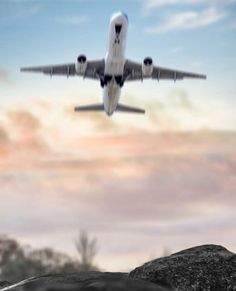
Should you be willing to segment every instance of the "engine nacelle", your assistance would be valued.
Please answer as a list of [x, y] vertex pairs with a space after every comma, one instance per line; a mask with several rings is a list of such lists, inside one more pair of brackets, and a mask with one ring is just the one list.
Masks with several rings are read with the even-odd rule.
[[85, 55], [79, 55], [75, 64], [75, 69], [77, 74], [82, 75], [84, 75], [86, 71], [87, 65], [87, 59]]
[[146, 57], [143, 61], [142, 68], [142, 72], [143, 76], [148, 77], [150, 77], [152, 75], [153, 71], [153, 62], [152, 58], [148, 57]]

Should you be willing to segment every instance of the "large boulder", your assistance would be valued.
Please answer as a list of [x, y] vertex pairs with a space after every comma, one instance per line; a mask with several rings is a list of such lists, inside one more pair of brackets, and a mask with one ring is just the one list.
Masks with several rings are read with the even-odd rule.
[[10, 282], [6, 281], [0, 281], [0, 289], [1, 289], [8, 286], [12, 285]]
[[201, 291], [205, 290], [210, 291], [231, 291], [236, 290], [236, 255], [225, 248], [221, 246], [213, 245], [204, 245], [185, 250], [166, 257], [161, 258], [148, 262], [132, 271], [129, 276], [131, 278], [145, 280], [155, 283], [162, 283], [167, 285], [170, 284], [171, 286], [179, 291]]
[[80, 272], [82, 273], [67, 274], [47, 275], [35, 277], [25, 280], [17, 284], [1, 289], [1, 291], [170, 291], [170, 290], [149, 282], [141, 281], [134, 279], [128, 278], [127, 274], [121, 273], [113, 273], [91, 272]]

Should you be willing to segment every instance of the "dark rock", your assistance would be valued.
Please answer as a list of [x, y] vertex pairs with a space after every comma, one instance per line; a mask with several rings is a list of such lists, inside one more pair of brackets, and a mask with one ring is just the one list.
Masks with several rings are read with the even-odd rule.
[[80, 272], [82, 273], [66, 274], [55, 274], [40, 276], [31, 278], [23, 281], [17, 284], [1, 289], [1, 291], [170, 291], [169, 289], [163, 288], [149, 282], [141, 281], [129, 278], [127, 274], [121, 273], [113, 273], [91, 272]]
[[231, 291], [236, 290], [236, 255], [230, 252], [224, 247], [213, 245], [205, 245], [197, 247], [191, 248], [174, 254], [170, 256], [157, 259], [149, 262], [131, 272], [129, 276], [131, 278], [146, 280], [151, 282], [168, 286], [170, 284], [171, 286], [179, 291], [205, 291], [203, 290], [212, 291]]
[[0, 289], [8, 286], [12, 285], [10, 282], [6, 281], [0, 281]]

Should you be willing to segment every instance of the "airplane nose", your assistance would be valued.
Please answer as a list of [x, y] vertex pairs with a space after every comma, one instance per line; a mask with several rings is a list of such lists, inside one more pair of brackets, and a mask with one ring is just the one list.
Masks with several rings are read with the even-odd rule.
[[118, 12], [113, 14], [111, 18], [111, 21], [115, 20], [117, 21], [121, 21], [125, 19], [127, 23], [129, 22], [128, 17], [128, 16], [125, 12], [121, 11]]
[[122, 11], [121, 13], [126, 20], [128, 22], [129, 22], [128, 15], [124, 12]]

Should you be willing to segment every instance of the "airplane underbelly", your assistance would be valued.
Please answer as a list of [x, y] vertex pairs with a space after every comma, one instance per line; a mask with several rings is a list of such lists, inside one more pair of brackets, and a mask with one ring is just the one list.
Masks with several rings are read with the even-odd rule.
[[102, 80], [102, 84], [104, 89], [103, 93], [103, 97], [104, 107], [107, 114], [110, 115], [115, 111], [121, 94], [121, 88], [124, 83], [123, 77], [125, 61], [125, 48], [127, 29], [128, 24], [127, 19], [122, 13], [111, 19], [109, 34], [109, 44], [107, 53], [105, 57], [105, 62], [104, 79]]
[[124, 54], [124, 49], [122, 45], [123, 44], [118, 44], [114, 43], [112, 47], [109, 51], [105, 58], [105, 74], [110, 75], [123, 75], [125, 61]]
[[105, 110], [108, 115], [111, 115], [116, 109], [117, 105], [119, 101], [120, 95], [120, 87], [116, 84], [114, 80], [112, 80], [109, 84], [108, 86], [104, 87], [103, 100]]
[[107, 58], [106, 62], [105, 63], [105, 75], [109, 75], [114, 76], [119, 75], [123, 75], [124, 67], [124, 60], [121, 58]]

